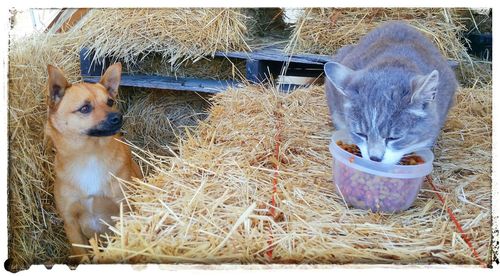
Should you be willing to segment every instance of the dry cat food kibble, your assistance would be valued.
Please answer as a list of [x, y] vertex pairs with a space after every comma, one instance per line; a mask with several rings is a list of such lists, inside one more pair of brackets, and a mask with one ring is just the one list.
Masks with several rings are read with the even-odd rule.
[[[421, 178], [398, 178], [386, 177], [372, 174], [358, 170], [341, 162], [336, 162], [335, 175], [335, 182], [345, 201], [352, 206], [363, 209], [371, 209], [372, 211], [391, 212], [401, 211], [408, 208], [414, 201], [420, 189], [421, 183]], [[423, 158], [415, 154], [411, 154], [402, 158], [398, 165], [416, 165], [426, 163]], [[348, 144], [337, 140], [336, 144], [342, 149], [357, 156], [361, 157], [360, 149], [354, 144]]]
[[403, 157], [398, 164], [401, 165], [415, 165], [424, 164], [425, 162], [422, 157], [419, 156], [414, 154], [412, 154]]
[[359, 148], [356, 144], [348, 144], [341, 141], [336, 141], [337, 145], [344, 150], [359, 157], [362, 157], [361, 152]]
[[[414, 154], [408, 154], [410, 155], [405, 155], [400, 161], [397, 165], [417, 165], [425, 163], [425, 162], [422, 157], [419, 156]], [[341, 141], [337, 141], [336, 143], [339, 147], [348, 152], [359, 157], [362, 157], [361, 152], [359, 148], [356, 144], [348, 144]]]

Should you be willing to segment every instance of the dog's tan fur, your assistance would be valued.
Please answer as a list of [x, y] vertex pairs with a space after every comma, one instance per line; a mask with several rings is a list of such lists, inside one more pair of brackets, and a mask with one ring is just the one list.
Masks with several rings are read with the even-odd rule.
[[[119, 216], [119, 203], [123, 198], [123, 194], [118, 182], [114, 176], [129, 181], [132, 177], [141, 178], [142, 174], [137, 164], [132, 160], [130, 150], [128, 146], [119, 141], [119, 134], [97, 137], [88, 135], [88, 131], [107, 119], [108, 114], [117, 112], [116, 105], [111, 104], [116, 98], [121, 77], [121, 64], [117, 63], [109, 67], [97, 84], [83, 83], [69, 84], [62, 71], [52, 65], [48, 66], [49, 79], [48, 120], [46, 127], [46, 133], [51, 139], [56, 150], [55, 163], [55, 170], [56, 176], [54, 190], [55, 201], [58, 211], [64, 222], [64, 228], [70, 243], [75, 244], [88, 244], [88, 240], [98, 234], [106, 231], [108, 227], [99, 220], [111, 223], [111, 216]], [[84, 249], [72, 246], [72, 255], [81, 255], [87, 253]], [[78, 110], [87, 103], [92, 107], [91, 112], [84, 114]]]

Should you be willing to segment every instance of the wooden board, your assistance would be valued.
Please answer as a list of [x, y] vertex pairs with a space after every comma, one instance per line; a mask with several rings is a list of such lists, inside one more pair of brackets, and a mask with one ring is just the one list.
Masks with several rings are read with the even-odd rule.
[[[239, 82], [228, 80], [224, 81], [218, 80], [212, 80], [189, 78], [179, 78], [162, 76], [148, 75], [136, 75], [122, 74], [120, 85], [128, 87], [138, 87], [159, 89], [187, 91], [193, 91], [213, 94], [222, 92], [226, 90], [230, 87], [235, 87], [242, 86]], [[100, 76], [83, 76], [83, 81], [95, 83], [100, 80]]]
[[275, 47], [266, 47], [256, 50], [252, 52], [221, 52], [219, 51], [215, 53], [215, 56], [223, 57], [255, 60], [276, 61], [287, 62], [291, 62], [305, 64], [317, 64], [315, 65], [323, 64], [332, 60], [333, 57], [328, 55], [302, 54], [296, 54], [290, 55], [285, 53], [281, 50]]
[[[247, 80], [253, 83], [264, 83], [270, 80], [275, 80], [282, 76], [306, 77], [319, 79], [323, 74], [323, 68], [324, 64], [333, 60], [333, 56], [306, 54], [295, 54], [291, 55], [284, 53], [281, 49], [271, 46], [250, 52], [216, 52], [215, 56], [222, 57], [243, 59], [246, 60], [246, 76]], [[194, 78], [178, 78], [165, 76], [147, 75], [143, 74], [139, 75], [123, 74], [121, 85], [126, 86], [150, 88], [187, 91], [192, 91], [210, 93], [219, 93], [226, 90], [229, 87], [236, 87], [241, 86], [241, 83], [233, 80], [213, 80]], [[99, 63], [92, 63], [93, 54], [86, 49], [82, 49], [80, 53], [81, 69], [83, 80], [91, 82], [97, 82], [104, 71], [110, 64], [108, 58]], [[303, 85], [297, 84], [289, 83], [278, 85], [282, 91], [289, 91]], [[459, 64], [455, 61], [449, 61], [450, 66], [453, 68]]]

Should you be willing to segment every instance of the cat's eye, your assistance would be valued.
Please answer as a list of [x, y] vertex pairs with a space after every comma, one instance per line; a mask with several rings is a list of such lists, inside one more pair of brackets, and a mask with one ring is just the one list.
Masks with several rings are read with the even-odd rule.
[[89, 104], [86, 104], [81, 107], [80, 108], [78, 111], [83, 114], [87, 114], [87, 113], [91, 112], [92, 108]]
[[116, 102], [112, 99], [108, 99], [107, 101], [107, 105], [110, 107], [112, 107], [114, 104]]
[[354, 134], [356, 134], [356, 135], [362, 138], [366, 139], [367, 137], [365, 134], [358, 132]]
[[386, 138], [386, 141], [390, 142], [391, 141], [395, 141], [400, 139], [402, 137], [390, 137]]

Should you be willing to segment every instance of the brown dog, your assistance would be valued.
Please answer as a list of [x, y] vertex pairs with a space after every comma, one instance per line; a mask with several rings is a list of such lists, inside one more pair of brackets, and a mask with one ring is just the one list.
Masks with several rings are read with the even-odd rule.
[[[56, 150], [55, 163], [56, 179], [54, 189], [55, 202], [57, 209], [64, 221], [64, 229], [71, 244], [88, 244], [88, 240], [97, 234], [107, 231], [107, 226], [100, 221], [111, 223], [111, 216], [119, 216], [119, 203], [123, 198], [123, 194], [118, 182], [112, 175], [125, 180], [129, 180], [133, 177], [142, 178], [141, 168], [132, 160], [129, 147], [119, 141], [119, 132], [122, 125], [122, 116], [114, 105], [116, 99], [121, 78], [121, 63], [116, 63], [108, 68], [98, 84], [82, 83], [69, 84], [62, 71], [56, 67], [48, 65], [48, 89], [49, 93], [48, 106], [48, 121], [46, 125], [46, 133], [51, 139]], [[72, 255], [80, 255], [85, 254], [86, 250], [76, 247], [72, 247]]]

